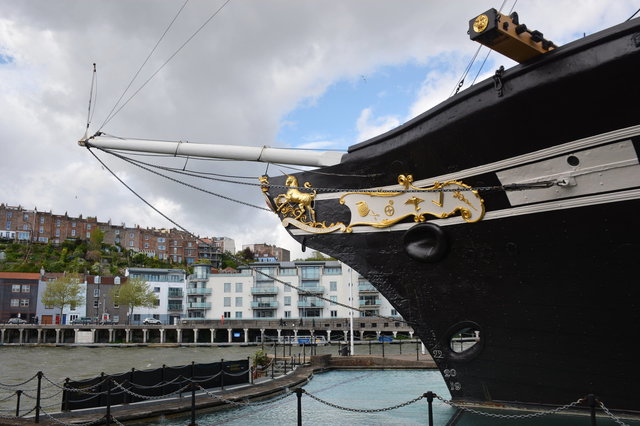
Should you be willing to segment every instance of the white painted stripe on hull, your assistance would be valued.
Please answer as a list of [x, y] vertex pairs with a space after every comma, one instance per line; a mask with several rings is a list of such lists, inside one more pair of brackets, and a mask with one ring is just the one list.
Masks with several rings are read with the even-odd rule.
[[[640, 135], [640, 125], [621, 129], [585, 138], [504, 160], [456, 172], [438, 176], [413, 182], [413, 186], [425, 187], [433, 185], [434, 182], [442, 182], [454, 180], [461, 180], [469, 177], [498, 171], [522, 165], [527, 163], [534, 162], [561, 155], [570, 154], [576, 151], [587, 149], [591, 147], [603, 144], [626, 139]], [[325, 193], [316, 195], [316, 200], [328, 200], [337, 199], [341, 197], [344, 193]], [[391, 185], [378, 188], [363, 189], [360, 191], [375, 190], [396, 190], [404, 188], [400, 185]]]
[[[541, 213], [566, 209], [570, 209], [602, 204], [640, 199], [640, 188], [612, 193], [584, 196], [576, 199], [560, 200], [546, 203], [523, 206], [487, 212], [484, 217], [479, 223], [489, 220], [496, 220], [516, 216]], [[357, 226], [352, 229], [352, 233], [371, 233], [405, 231], [417, 224], [413, 222], [411, 223], [402, 223], [386, 228], [380, 229], [368, 226]], [[462, 225], [467, 226], [477, 226], [477, 224], [470, 224], [465, 221], [461, 217], [457, 216], [444, 219], [436, 219], [429, 222], [442, 226]], [[312, 235], [310, 233], [297, 229], [291, 229], [292, 235]]]

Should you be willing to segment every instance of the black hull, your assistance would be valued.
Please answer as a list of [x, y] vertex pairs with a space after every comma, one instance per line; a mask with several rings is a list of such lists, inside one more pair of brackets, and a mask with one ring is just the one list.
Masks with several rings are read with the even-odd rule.
[[[636, 213], [640, 207], [638, 188], [632, 175], [624, 185], [599, 192], [598, 188], [562, 199], [523, 203], [529, 210], [514, 205], [505, 191], [480, 191], [488, 216], [476, 223], [446, 222], [431, 217], [450, 244], [444, 257], [426, 264], [407, 255], [404, 237], [413, 224], [411, 217], [386, 232], [374, 229], [351, 233], [338, 232], [319, 234], [287, 228], [299, 242], [346, 262], [376, 286], [414, 328], [438, 364], [455, 400], [564, 405], [592, 392], [609, 408], [640, 412], [640, 403], [634, 391], [640, 378], [635, 362], [633, 334], [640, 319], [637, 303], [640, 291], [633, 266], [640, 253], [640, 230]], [[611, 136], [582, 150], [585, 157], [593, 147], [626, 141], [633, 153], [629, 161], [637, 161], [640, 144], [639, 84], [640, 54], [640, 23], [636, 20], [562, 47], [536, 60], [509, 70], [500, 77], [503, 93], [498, 93], [492, 80], [481, 83], [393, 131], [353, 147], [341, 164], [322, 170], [328, 174], [298, 173], [299, 184], [309, 180], [315, 188], [374, 188], [394, 184], [400, 173], [410, 173], [417, 180], [465, 172], [464, 183], [476, 187], [500, 185], [499, 167], [483, 169], [486, 165], [503, 162], [542, 150], [549, 150], [548, 158], [566, 157], [568, 153], [554, 154], [553, 147], [631, 127], [626, 136]], [[334, 199], [321, 199], [314, 204], [319, 221], [349, 223], [351, 213]], [[481, 342], [472, 349], [459, 354], [448, 348], [451, 336], [467, 326], [480, 330]], [[271, 179], [271, 184], [284, 184], [284, 179]], [[536, 161], [523, 158], [522, 165]], [[270, 194], [273, 202], [278, 190]]]

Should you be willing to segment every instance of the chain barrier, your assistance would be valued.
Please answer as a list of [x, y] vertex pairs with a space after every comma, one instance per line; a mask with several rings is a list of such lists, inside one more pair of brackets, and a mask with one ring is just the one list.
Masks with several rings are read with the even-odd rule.
[[146, 400], [157, 400], [166, 398], [172, 395], [180, 394], [186, 390], [192, 385], [190, 383], [179, 389], [171, 393], [163, 395], [157, 396], [148, 396], [139, 394], [132, 391], [126, 388], [121, 384], [113, 380], [114, 385], [119, 388], [124, 392], [130, 395]]
[[620, 425], [621, 426], [629, 426], [628, 424], [623, 422], [622, 420], [611, 413], [608, 408], [604, 405], [602, 401], [598, 400], [597, 401], [600, 407], [606, 415], [616, 423]]
[[226, 404], [234, 406], [243, 407], [250, 407], [261, 406], [271, 404], [277, 402], [286, 398], [294, 393], [288, 389], [287, 389], [284, 394], [278, 397], [264, 401], [256, 402], [245, 401], [243, 402], [236, 401], [224, 398], [218, 395], [216, 395], [208, 391], [201, 386], [198, 386], [205, 394]]
[[407, 406], [425, 398], [425, 395], [421, 395], [411, 400], [393, 406], [376, 409], [360, 409], [341, 406], [327, 401], [320, 398], [302, 389], [303, 393], [304, 393], [313, 399], [325, 405], [338, 409], [345, 411], [355, 412], [362, 413], [373, 413], [389, 411]]
[[16, 392], [15, 392], [11, 394], [10, 394], [6, 397], [2, 399], [0, 399], [0, 402], [3, 402], [8, 400], [12, 398], [16, 395]]
[[152, 389], [172, 384], [181, 384], [186, 382], [190, 380], [185, 377], [180, 375], [173, 379], [169, 381], [165, 382], [160, 382], [154, 385], [148, 386], [132, 383], [129, 382], [130, 385], [138, 389]]
[[5, 388], [8, 390], [9, 390], [16, 387], [21, 386], [28, 383], [33, 380], [37, 377], [37, 374], [35, 374], [35, 375], [23, 382], [15, 384], [10, 384], [0, 383], [0, 388]]
[[450, 400], [445, 399], [436, 394], [433, 394], [435, 398], [448, 405], [454, 408], [474, 414], [486, 417], [505, 419], [521, 419], [536, 418], [559, 413], [559, 412], [567, 410], [576, 406], [584, 402], [587, 399], [584, 397], [560, 407], [549, 410], [526, 414], [501, 414], [485, 412], [468, 407], [463, 405], [457, 404]]
[[41, 412], [48, 418], [55, 423], [67, 426], [89, 426], [94, 424], [98, 424], [102, 423], [105, 416], [103, 416], [95, 420], [89, 422], [81, 423], [66, 423], [56, 418], [41, 408]]

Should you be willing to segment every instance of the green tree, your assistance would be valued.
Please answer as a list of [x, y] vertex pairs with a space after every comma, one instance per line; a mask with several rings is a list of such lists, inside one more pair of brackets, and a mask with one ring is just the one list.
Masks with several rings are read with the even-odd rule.
[[77, 274], [68, 274], [48, 283], [41, 299], [42, 303], [46, 306], [51, 306], [60, 308], [60, 316], [62, 319], [62, 313], [65, 305], [79, 305], [84, 303], [85, 299], [84, 295], [82, 294], [81, 277]]
[[128, 306], [129, 313], [128, 318], [128, 322], [130, 325], [133, 315], [133, 311], [135, 307], [153, 307], [158, 299], [153, 292], [142, 278], [129, 278], [126, 283], [119, 286], [115, 286], [111, 292], [111, 297], [115, 304]]

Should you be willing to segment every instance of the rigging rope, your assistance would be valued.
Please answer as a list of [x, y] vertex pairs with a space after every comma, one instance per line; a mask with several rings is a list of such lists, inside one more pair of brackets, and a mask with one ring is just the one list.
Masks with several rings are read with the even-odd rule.
[[217, 10], [213, 12], [205, 22], [190, 36], [174, 52], [165, 62], [161, 64], [159, 68], [154, 72], [151, 75], [116, 111], [109, 115], [100, 127], [100, 130], [123, 109], [146, 85], [170, 62], [193, 38], [214, 18], [219, 14], [222, 10], [231, 0], [226, 0]]

